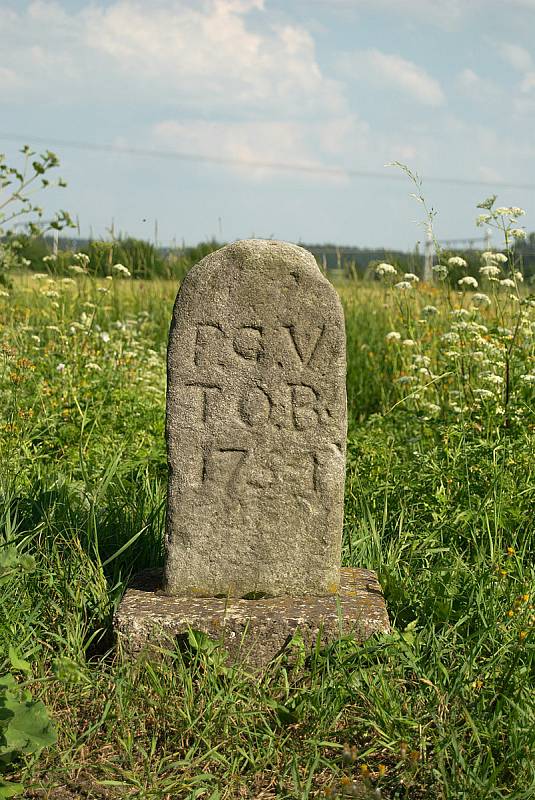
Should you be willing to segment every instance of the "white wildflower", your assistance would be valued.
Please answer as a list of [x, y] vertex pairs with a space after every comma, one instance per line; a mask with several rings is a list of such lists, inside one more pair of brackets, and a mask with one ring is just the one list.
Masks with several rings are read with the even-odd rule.
[[112, 269], [126, 277], [131, 277], [131, 274], [127, 267], [119, 263], [113, 265]]
[[5, 290], [0, 290], [0, 297], [10, 298], [9, 297], [9, 292], [3, 291]]
[[396, 268], [392, 265], [388, 263], [383, 262], [375, 267], [375, 272], [378, 276], [382, 277], [388, 274], [397, 274]]
[[33, 279], [37, 280], [41, 280], [45, 279], [49, 277], [48, 273], [34, 273], [33, 275]]
[[484, 399], [487, 398], [494, 398], [495, 396], [493, 392], [487, 389], [479, 388], [473, 389], [473, 393], [479, 397]]
[[487, 265], [479, 268], [479, 272], [484, 276], [492, 280], [501, 274], [501, 268], [495, 265]]
[[83, 265], [84, 267], [88, 265], [90, 261], [90, 257], [86, 254], [82, 252], [78, 252], [73, 255], [73, 259], [77, 261]]
[[477, 226], [481, 226], [485, 224], [490, 220], [492, 219], [492, 215], [488, 214], [481, 214], [476, 217], [476, 224]]
[[74, 285], [76, 284], [75, 280], [71, 278], [66, 277], [61, 279], [61, 283], [64, 285]]
[[34, 334], [30, 337], [36, 344], [40, 344], [41, 340], [39, 336]]
[[391, 341], [397, 341], [401, 340], [401, 334], [396, 331], [392, 331], [385, 335], [385, 337], [386, 341], [390, 342]]
[[68, 268], [69, 270], [78, 274], [87, 274], [85, 269], [78, 264], [72, 264], [74, 265], [69, 265]]
[[45, 292], [46, 297], [56, 299], [60, 297], [59, 293], [57, 291], [53, 290], [49, 290]]
[[505, 254], [501, 253], [495, 253], [494, 256], [494, 261], [500, 264], [505, 264], [508, 260], [507, 256]]
[[104, 331], [100, 333], [100, 337], [101, 339], [104, 343], [108, 343], [110, 340], [110, 336], [108, 332]]
[[418, 276], [413, 273], [405, 273], [404, 276], [404, 280], [413, 283], [418, 283], [420, 279], [419, 278]]
[[462, 258], [457, 256], [453, 256], [448, 259], [448, 264], [451, 266], [463, 267], [463, 268], [467, 266], [467, 262]]
[[413, 376], [403, 375], [399, 377], [398, 377], [395, 382], [399, 384], [408, 384], [413, 382], [417, 379]]
[[63, 372], [65, 370], [66, 366], [65, 364], [61, 362], [56, 366], [56, 370], [59, 372]]
[[114, 278], [110, 275], [109, 275], [105, 277], [105, 280], [110, 281], [114, 280], [112, 279]]
[[495, 215], [507, 216], [514, 217], [522, 216], [526, 213], [522, 208], [516, 207], [499, 207], [494, 210]]
[[97, 364], [93, 362], [90, 362], [86, 363], [85, 368], [86, 370], [101, 371], [101, 367]]
[[427, 367], [431, 364], [431, 359], [427, 356], [420, 354], [415, 354], [413, 358], [414, 363], [417, 365], [423, 365]]
[[491, 383], [498, 386], [503, 384], [504, 380], [502, 376], [492, 373], [490, 373], [486, 375], [485, 374], [484, 378], [486, 382]]
[[109, 292], [109, 288], [107, 287], [97, 287], [97, 292], [104, 294], [108, 293]]
[[509, 235], [516, 239], [523, 240], [527, 239], [527, 235], [525, 230], [520, 228], [514, 228], [509, 230]]
[[408, 347], [412, 347], [417, 345], [417, 342], [414, 340], [409, 338], [402, 340], [402, 345]]
[[430, 305], [427, 305], [422, 309], [422, 313], [428, 315], [433, 315], [438, 314], [438, 309], [434, 306]]
[[526, 374], [522, 376], [521, 375], [520, 380], [527, 383], [535, 383], [535, 374]]
[[448, 270], [446, 266], [441, 264], [437, 264], [432, 267], [432, 269], [436, 276], [440, 279], [444, 279], [448, 274]]
[[470, 276], [466, 276], [458, 280], [458, 284], [461, 286], [470, 286], [474, 288], [478, 288], [478, 282], [474, 277]]
[[442, 342], [450, 344], [459, 343], [460, 339], [459, 335], [455, 332], [449, 332], [445, 333], [440, 337]]
[[507, 278], [500, 280], [499, 283], [502, 287], [515, 288], [515, 284], [514, 280]]
[[450, 313], [453, 317], [460, 318], [466, 317], [470, 316], [470, 312], [466, 309], [462, 308], [458, 308], [451, 311]]
[[400, 291], [407, 291], [412, 289], [412, 283], [408, 281], [402, 281], [395, 284], [395, 288], [399, 290]]
[[490, 306], [491, 302], [490, 298], [486, 294], [482, 293], [476, 293], [471, 298], [474, 305], [478, 307], [485, 307]]
[[55, 254], [50, 254], [48, 255], [43, 257], [42, 261], [46, 263], [56, 261], [57, 257]]
[[61, 333], [61, 331], [59, 327], [55, 325], [47, 325], [46, 328], [47, 330], [59, 333]]
[[524, 281], [524, 277], [522, 273], [520, 271], [516, 271], [514, 274], [514, 276], [517, 282], [522, 282]]

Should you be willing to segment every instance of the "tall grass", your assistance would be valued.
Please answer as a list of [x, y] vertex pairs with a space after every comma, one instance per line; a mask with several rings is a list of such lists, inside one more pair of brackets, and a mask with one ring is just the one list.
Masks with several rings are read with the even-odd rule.
[[[520, 379], [532, 373], [534, 348], [524, 321], [508, 363], [514, 382], [505, 415], [502, 384], [488, 383], [487, 374], [502, 374], [510, 333], [520, 307], [513, 301], [500, 305], [501, 323], [494, 323], [495, 306], [473, 309], [470, 293], [439, 294], [434, 288], [415, 286], [409, 291], [362, 284], [340, 286], [347, 324], [349, 428], [343, 562], [379, 571], [394, 631], [358, 646], [347, 638], [305, 659], [296, 641], [292, 660], [281, 657], [259, 679], [225, 666], [219, 654], [191, 641], [189, 649], [170, 652], [165, 666], [129, 662], [112, 649], [111, 616], [133, 572], [161, 564], [166, 463], [163, 431], [166, 336], [177, 284], [173, 281], [104, 280], [77, 273], [72, 279], [21, 277], [0, 301], [0, 511], [2, 546], [35, 557], [34, 569], [21, 562], [0, 579], [0, 673], [7, 668], [10, 645], [33, 664], [33, 692], [43, 697], [59, 732], [58, 742], [36, 764], [20, 767], [29, 797], [252, 798], [304, 798], [322, 795], [397, 798], [530, 798], [535, 794], [534, 621], [534, 405], [530, 382]], [[442, 339], [459, 320], [486, 326], [494, 371], [466, 358], [480, 347], [470, 329], [449, 345]], [[439, 311], [422, 324], [422, 309], [431, 304]], [[531, 325], [532, 306], [522, 305]], [[492, 396], [473, 393], [485, 387]]]

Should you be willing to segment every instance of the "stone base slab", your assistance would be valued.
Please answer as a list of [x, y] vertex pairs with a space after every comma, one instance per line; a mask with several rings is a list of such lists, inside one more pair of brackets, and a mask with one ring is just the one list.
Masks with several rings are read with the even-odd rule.
[[366, 569], [342, 568], [339, 594], [322, 597], [280, 597], [258, 600], [178, 597], [166, 595], [162, 592], [163, 578], [162, 570], [147, 570], [137, 575], [123, 598], [114, 618], [115, 631], [127, 655], [136, 657], [154, 647], [169, 647], [169, 641], [191, 630], [201, 631], [222, 644], [228, 652], [230, 661], [234, 663], [241, 661], [246, 667], [261, 668], [282, 652], [298, 628], [307, 649], [313, 649], [319, 637], [322, 647], [344, 635], [353, 634], [359, 642], [375, 633], [388, 632], [390, 627], [383, 595], [375, 573]]

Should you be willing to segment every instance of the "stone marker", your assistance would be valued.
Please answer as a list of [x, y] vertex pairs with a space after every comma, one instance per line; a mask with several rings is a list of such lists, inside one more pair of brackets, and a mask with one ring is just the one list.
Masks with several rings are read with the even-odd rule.
[[250, 665], [262, 665], [280, 651], [298, 627], [309, 646], [319, 637], [325, 643], [352, 629], [361, 639], [378, 630], [388, 630], [388, 619], [375, 574], [362, 570], [340, 570], [346, 437], [345, 340], [343, 312], [336, 291], [319, 270], [313, 256], [301, 248], [281, 242], [249, 239], [226, 246], [206, 257], [186, 276], [176, 299], [169, 337], [166, 431], [169, 471], [166, 529], [166, 558], [164, 574], [149, 570], [136, 579], [116, 614], [116, 629], [132, 654], [191, 627], [219, 637], [235, 658], [240, 653]]
[[168, 594], [228, 597], [335, 594], [339, 586], [345, 469], [346, 413], [346, 361], [343, 311], [336, 291], [321, 273], [312, 255], [300, 247], [272, 241], [251, 240], [234, 243], [209, 255], [188, 274], [177, 297], [171, 325], [168, 354], [167, 435], [169, 478], [167, 513], [165, 587]]

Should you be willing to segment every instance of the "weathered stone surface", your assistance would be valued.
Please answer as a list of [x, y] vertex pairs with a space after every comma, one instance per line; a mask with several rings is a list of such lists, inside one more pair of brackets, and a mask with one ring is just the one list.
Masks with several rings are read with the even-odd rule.
[[314, 648], [319, 635], [322, 646], [334, 641], [342, 635], [353, 634], [360, 642], [373, 634], [389, 631], [389, 622], [381, 590], [374, 572], [361, 569], [346, 568], [341, 570], [341, 579], [338, 594], [324, 597], [281, 597], [259, 600], [172, 597], [162, 592], [162, 571], [148, 570], [138, 576], [124, 597], [115, 617], [115, 629], [127, 654], [135, 657], [159, 647], [168, 647], [172, 639], [192, 629], [202, 631], [223, 645], [228, 652], [230, 661], [243, 663], [252, 668], [263, 667], [283, 650], [298, 628], [308, 649]]
[[166, 420], [169, 472], [166, 536], [165, 592], [175, 596], [223, 597], [333, 595], [339, 586], [346, 440], [345, 339], [343, 312], [336, 292], [320, 272], [312, 255], [297, 246], [273, 241], [250, 240], [233, 243], [204, 258], [186, 277], [177, 296], [169, 337], [167, 415]]

